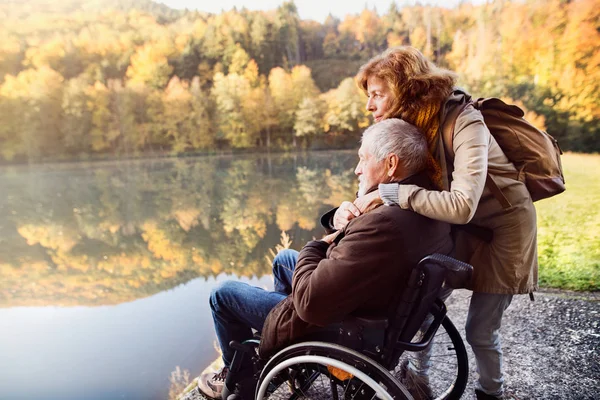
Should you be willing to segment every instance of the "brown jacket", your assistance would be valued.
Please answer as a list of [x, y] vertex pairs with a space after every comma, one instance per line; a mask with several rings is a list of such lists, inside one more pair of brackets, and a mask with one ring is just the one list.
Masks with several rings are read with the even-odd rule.
[[[381, 206], [352, 220], [342, 232], [343, 238], [336, 244], [329, 245], [322, 241], [311, 241], [301, 250], [293, 277], [292, 294], [274, 308], [267, 317], [263, 328], [260, 349], [261, 357], [269, 357], [280, 349], [325, 326], [340, 321], [351, 313], [379, 313], [386, 311], [393, 297], [408, 279], [411, 269], [423, 257], [432, 253], [450, 254], [452, 247], [449, 224], [427, 218], [398, 207]], [[407, 178], [406, 182], [429, 186], [427, 178], [423, 174]]]
[[[473, 265], [474, 269], [472, 289], [477, 292], [508, 294], [528, 293], [537, 289], [537, 276], [538, 272], [536, 214], [531, 198], [524, 184], [514, 179], [517, 173], [515, 168], [505, 155], [487, 128], [479, 111], [469, 106], [457, 117], [452, 144], [454, 163], [448, 167], [452, 172], [449, 190], [434, 191], [415, 185], [399, 185], [398, 196], [400, 208], [412, 210], [427, 217], [455, 224], [471, 224], [491, 230], [494, 235], [489, 243], [470, 233], [459, 231], [456, 237], [456, 257]], [[488, 172], [513, 206], [504, 209], [485, 183]], [[450, 149], [446, 148], [446, 154], [451, 153]]]

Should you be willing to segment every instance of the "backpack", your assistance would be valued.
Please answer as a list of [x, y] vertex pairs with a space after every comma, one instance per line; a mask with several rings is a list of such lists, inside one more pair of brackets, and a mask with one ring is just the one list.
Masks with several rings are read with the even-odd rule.
[[[525, 183], [533, 201], [549, 198], [565, 191], [565, 181], [560, 158], [562, 152], [556, 140], [546, 132], [538, 129], [524, 119], [524, 112], [517, 106], [507, 104], [497, 98], [481, 98], [473, 102], [470, 96], [461, 90], [455, 90], [450, 98], [454, 99], [462, 97], [462, 101], [454, 101], [450, 100], [445, 104], [444, 121], [442, 128], [443, 139], [450, 149], [452, 148], [452, 139], [457, 116], [469, 105], [480, 111], [490, 132], [506, 156], [514, 165], [518, 172], [517, 179]], [[506, 206], [506, 199], [501, 191], [488, 174], [486, 183], [494, 195], [502, 204]]]

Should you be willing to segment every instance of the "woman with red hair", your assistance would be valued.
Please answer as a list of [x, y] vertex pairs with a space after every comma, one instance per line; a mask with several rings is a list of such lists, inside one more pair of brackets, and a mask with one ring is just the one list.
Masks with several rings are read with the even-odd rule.
[[[531, 198], [524, 184], [516, 179], [517, 172], [487, 128], [480, 112], [470, 105], [466, 105], [468, 98], [461, 92], [454, 92], [456, 76], [453, 72], [437, 67], [412, 47], [405, 46], [390, 49], [373, 58], [361, 67], [357, 76], [357, 84], [368, 94], [367, 108], [373, 115], [375, 122], [389, 118], [400, 118], [418, 127], [427, 140], [429, 151], [429, 174], [440, 190], [428, 190], [415, 185], [381, 184], [379, 190], [356, 200], [354, 204], [347, 202], [337, 210], [332, 224], [339, 230], [351, 219], [378, 203], [398, 206], [428, 217], [457, 225], [455, 239], [456, 257], [473, 265], [472, 295], [466, 325], [466, 337], [475, 354], [479, 376], [475, 391], [478, 399], [496, 399], [507, 398], [503, 388], [502, 355], [499, 330], [504, 312], [510, 305], [513, 295], [530, 293], [537, 289], [537, 268], [536, 215]], [[405, 371], [420, 379], [420, 386], [427, 382], [427, 359], [424, 363], [412, 362], [404, 366]], [[444, 124], [454, 122], [454, 117], [448, 117], [446, 111], [453, 108], [449, 104], [460, 106], [454, 110], [461, 110], [455, 121], [452, 139], [444, 141], [442, 131]], [[485, 179], [492, 179], [508, 201], [501, 204], [487, 184]]]

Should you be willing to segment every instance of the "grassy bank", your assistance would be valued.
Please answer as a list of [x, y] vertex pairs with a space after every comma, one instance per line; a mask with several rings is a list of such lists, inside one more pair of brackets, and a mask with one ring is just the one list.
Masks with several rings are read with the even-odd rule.
[[565, 289], [596, 291], [600, 290], [600, 155], [578, 154], [565, 154], [562, 158], [567, 189], [564, 194], [535, 203], [538, 213], [538, 246], [540, 267], [539, 280], [541, 286]]

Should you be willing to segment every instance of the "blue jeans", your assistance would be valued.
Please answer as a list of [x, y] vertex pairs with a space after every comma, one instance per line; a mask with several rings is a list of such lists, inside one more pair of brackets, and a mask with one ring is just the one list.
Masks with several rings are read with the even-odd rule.
[[274, 307], [291, 293], [293, 272], [298, 258], [298, 251], [286, 249], [279, 252], [273, 261], [274, 291], [269, 291], [240, 282], [228, 280], [213, 290], [210, 296], [210, 304], [216, 332], [225, 366], [230, 367], [235, 352], [228, 344], [233, 340], [240, 342], [253, 338], [252, 328], [261, 332], [267, 316]]

